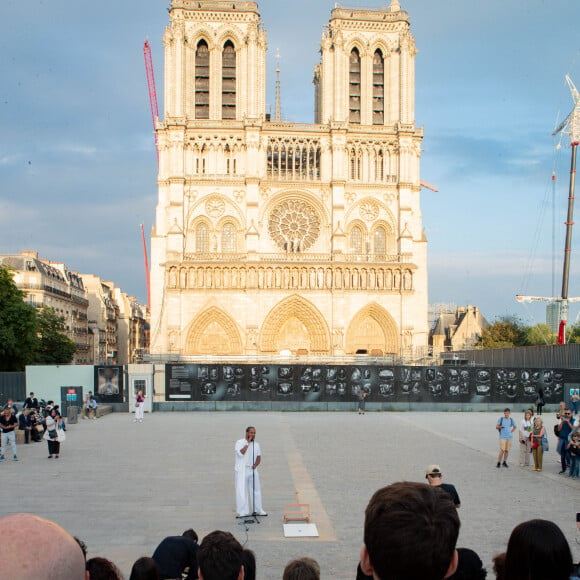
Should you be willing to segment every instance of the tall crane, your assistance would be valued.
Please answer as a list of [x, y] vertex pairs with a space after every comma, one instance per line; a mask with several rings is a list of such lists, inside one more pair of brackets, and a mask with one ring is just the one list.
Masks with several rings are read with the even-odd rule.
[[565, 344], [565, 334], [568, 315], [568, 302], [579, 302], [580, 298], [568, 298], [568, 289], [572, 236], [575, 184], [577, 148], [580, 142], [580, 94], [568, 74], [565, 76], [570, 91], [574, 106], [571, 112], [555, 130], [552, 135], [556, 135], [562, 131], [570, 135], [571, 143], [571, 162], [567, 219], [566, 224], [566, 231], [561, 297], [515, 296], [519, 302], [530, 302], [535, 301], [560, 302], [560, 319], [558, 335], [558, 344]]
[[150, 46], [148, 40], [145, 40], [143, 48], [147, 80], [150, 104], [156, 152], [158, 163], [159, 165], [159, 151], [158, 146], [157, 123], [159, 115], [156, 90], [153, 66]]

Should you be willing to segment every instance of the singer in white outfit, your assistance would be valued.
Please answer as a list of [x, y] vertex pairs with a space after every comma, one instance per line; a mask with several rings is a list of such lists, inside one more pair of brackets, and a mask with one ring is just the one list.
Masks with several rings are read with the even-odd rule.
[[245, 438], [238, 440], [235, 445], [235, 478], [236, 500], [236, 510], [238, 516], [244, 516], [253, 514], [260, 515], [268, 515], [263, 511], [261, 491], [258, 469], [261, 461], [261, 451], [259, 443], [255, 442], [256, 429], [252, 426], [248, 426], [246, 430]]

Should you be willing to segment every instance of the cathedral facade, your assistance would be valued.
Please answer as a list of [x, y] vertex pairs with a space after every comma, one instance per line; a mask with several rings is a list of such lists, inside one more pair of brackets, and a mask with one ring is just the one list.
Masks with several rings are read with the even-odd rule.
[[395, 0], [382, 9], [334, 8], [321, 40], [320, 61], [314, 70], [315, 110], [313, 125], [283, 122], [266, 114], [266, 37], [256, 1], [172, 0], [165, 34], [164, 119], [158, 123], [159, 194], [151, 245], [151, 354], [176, 356], [219, 355], [272, 355], [287, 351], [298, 354], [341, 356], [357, 353], [407, 355], [420, 354], [428, 343], [426, 245], [420, 208], [420, 162], [422, 130], [416, 127], [414, 115], [414, 60], [416, 52], [408, 15]]

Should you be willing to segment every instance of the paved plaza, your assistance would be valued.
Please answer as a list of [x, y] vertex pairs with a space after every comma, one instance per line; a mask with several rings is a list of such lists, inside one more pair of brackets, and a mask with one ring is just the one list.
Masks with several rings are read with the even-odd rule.
[[[147, 414], [143, 423], [134, 423], [130, 414], [116, 413], [70, 426], [58, 460], [48, 460], [46, 442], [19, 446], [20, 462], [6, 461], [0, 465], [0, 513], [31, 512], [55, 521], [87, 543], [90, 557], [103, 556], [113, 560], [128, 578], [132, 563], [140, 556], [150, 555], [161, 539], [192, 527], [202, 536], [215, 529], [228, 530], [256, 554], [259, 580], [281, 578], [285, 563], [298, 556], [311, 556], [320, 562], [323, 578], [354, 578], [362, 539], [364, 510], [372, 493], [381, 486], [400, 480], [424, 481], [425, 466], [434, 463], [441, 465], [445, 480], [456, 485], [463, 504], [459, 511], [462, 524], [458, 545], [477, 550], [491, 574], [491, 556], [505, 549], [512, 527], [524, 520], [543, 517], [559, 524], [569, 540], [575, 561], [580, 560], [580, 532], [576, 530], [575, 513], [580, 510], [580, 481], [559, 475], [554, 435], [550, 436], [551, 449], [544, 457], [544, 472], [537, 473], [517, 467], [517, 442], [508, 468], [497, 469], [498, 436], [494, 425], [500, 413], [368, 413], [363, 416], [346, 412], [326, 413], [175, 413]], [[245, 524], [236, 519], [233, 488], [234, 444], [249, 424], [255, 425], [264, 458], [260, 470], [265, 508], [269, 515], [256, 524]], [[295, 501], [310, 504], [319, 538], [285, 538], [283, 531], [284, 506]], [[554, 414], [545, 416], [547, 428], [551, 433]], [[519, 424], [522, 413], [512, 414]]]

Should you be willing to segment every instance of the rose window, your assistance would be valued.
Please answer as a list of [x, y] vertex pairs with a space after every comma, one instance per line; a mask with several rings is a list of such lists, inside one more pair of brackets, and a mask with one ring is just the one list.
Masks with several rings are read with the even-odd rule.
[[320, 219], [315, 209], [309, 204], [300, 200], [289, 200], [278, 204], [270, 214], [268, 229], [271, 236], [278, 246], [286, 252], [298, 252], [306, 250], [314, 244], [320, 233]]

